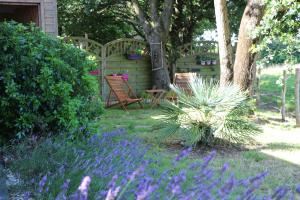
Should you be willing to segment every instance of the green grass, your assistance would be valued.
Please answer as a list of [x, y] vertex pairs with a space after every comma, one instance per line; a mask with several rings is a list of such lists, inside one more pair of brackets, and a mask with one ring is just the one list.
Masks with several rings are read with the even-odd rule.
[[[220, 149], [214, 161], [211, 163], [214, 168], [219, 169], [223, 166], [224, 163], [229, 163], [231, 167], [231, 171], [239, 178], [244, 178], [255, 175], [266, 170], [269, 171], [269, 175], [266, 180], [262, 188], [263, 192], [270, 192], [270, 190], [282, 185], [286, 185], [292, 187], [299, 183], [298, 177], [294, 175], [300, 170], [300, 164], [296, 165], [280, 159], [264, 154], [257, 147], [252, 147], [249, 149], [242, 150], [232, 149]], [[180, 152], [180, 148], [178, 145], [174, 146], [167, 144], [159, 139], [159, 131], [155, 127], [161, 122], [160, 120], [163, 116], [162, 110], [158, 109], [130, 110], [129, 112], [125, 112], [120, 109], [111, 109], [106, 111], [99, 123], [105, 126], [104, 130], [112, 130], [119, 127], [123, 127], [125, 128], [132, 127], [127, 132], [133, 137], [140, 137], [146, 142], [151, 144], [151, 148], [148, 154], [149, 157], [159, 155], [161, 162], [160, 166], [156, 166], [162, 171], [170, 167], [170, 158]], [[188, 166], [189, 163], [202, 159], [211, 149], [202, 150], [196, 150], [190, 158], [185, 160], [181, 163], [182, 167]], [[298, 149], [300, 142], [299, 145], [292, 145], [292, 147], [287, 144], [272, 143], [263, 148], [272, 150], [272, 149], [277, 148], [283, 150], [294, 150]], [[282, 176], [282, 171], [284, 168], [284, 176]], [[115, 123], [111, 120], [116, 119]], [[278, 124], [276, 124], [276, 128], [278, 128]]]
[[[262, 186], [260, 193], [267, 194], [279, 186], [285, 185], [292, 188], [299, 184], [299, 175], [300, 163], [294, 164], [272, 156], [265, 154], [261, 150], [277, 151], [278, 150], [295, 152], [300, 149], [300, 144], [290, 144], [282, 142], [270, 142], [262, 147], [253, 146], [243, 149], [238, 149], [227, 147], [217, 148], [217, 157], [212, 161], [211, 166], [216, 169], [221, 169], [225, 162], [230, 164], [230, 173], [234, 173], [237, 178], [245, 178], [250, 177], [267, 170], [269, 174]], [[157, 127], [161, 122], [164, 113], [159, 109], [152, 109], [148, 108], [135, 110], [133, 105], [127, 112], [120, 109], [107, 109], [100, 118], [99, 122], [100, 132], [105, 132], [114, 130], [118, 128], [125, 128], [128, 133], [125, 137], [134, 138], [141, 138], [146, 144], [151, 145], [146, 157], [160, 160], [158, 165], [153, 163], [149, 166], [161, 172], [172, 168], [172, 160], [182, 149], [181, 145], [168, 143], [159, 137], [160, 132]], [[45, 173], [54, 169], [55, 162], [63, 162], [66, 156], [70, 163], [72, 163], [72, 153], [68, 152], [75, 148], [90, 148], [79, 142], [78, 144], [67, 144], [70, 146], [58, 146], [54, 149], [46, 145], [42, 145], [37, 149], [33, 149], [30, 154], [26, 153], [27, 157], [26, 163], [22, 158], [24, 155], [26, 147], [20, 146], [15, 146], [19, 160], [10, 165], [16, 171], [23, 175], [30, 177], [37, 172], [41, 172]], [[200, 148], [194, 150], [192, 154], [186, 159], [182, 160], [174, 172], [182, 169], [186, 169], [192, 163], [200, 160], [212, 150], [212, 148]], [[75, 189], [76, 185], [83, 176], [82, 172], [78, 171], [67, 174], [71, 179], [74, 184], [70, 186]], [[103, 187], [104, 180], [93, 179], [91, 191], [96, 191], [96, 188]], [[192, 178], [198, 173], [194, 171], [188, 171], [187, 180], [187, 184], [191, 183]], [[59, 188], [63, 181], [63, 177], [52, 186], [58, 188], [54, 191], [59, 191]], [[16, 191], [21, 188], [10, 188], [11, 190]], [[93, 149], [88, 150], [93, 152]]]
[[[276, 83], [282, 75], [282, 69], [280, 68], [267, 68], [262, 71], [262, 73], [260, 83], [261, 94], [263, 94], [261, 97], [261, 102], [265, 105], [270, 107], [271, 106], [275, 107], [280, 110], [281, 104], [281, 93], [282, 87], [278, 84]], [[289, 73], [291, 74], [288, 74], [287, 84], [286, 101], [286, 105], [287, 111], [292, 112], [295, 110], [294, 86], [295, 79], [294, 74], [295, 73]]]

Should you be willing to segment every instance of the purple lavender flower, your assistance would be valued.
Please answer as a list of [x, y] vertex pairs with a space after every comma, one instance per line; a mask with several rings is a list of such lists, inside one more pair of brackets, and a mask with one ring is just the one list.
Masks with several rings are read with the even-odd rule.
[[281, 199], [286, 196], [287, 192], [288, 194], [288, 189], [285, 187], [279, 187], [272, 196], [272, 199]]
[[70, 179], [67, 179], [63, 184], [61, 188], [62, 190], [67, 191], [69, 187], [70, 181]]
[[299, 184], [296, 188], [296, 191], [299, 195], [300, 193], [300, 186]]
[[190, 147], [186, 149], [180, 152], [180, 154], [178, 154], [178, 157], [177, 155], [173, 161], [173, 165], [174, 165], [181, 160], [189, 155], [192, 151], [192, 147]]
[[136, 200], [143, 200], [147, 199], [150, 195], [152, 193], [153, 193], [156, 188], [154, 185], [149, 185], [151, 186], [148, 186], [138, 193], [137, 198], [136, 196]]
[[91, 182], [91, 178], [89, 176], [85, 176], [87, 177], [84, 177], [79, 187], [78, 186], [78, 190], [80, 194], [80, 200], [87, 200], [88, 198], [88, 189]]
[[47, 181], [47, 173], [46, 176], [45, 174], [39, 183], [39, 193], [42, 193], [45, 185]]
[[29, 200], [30, 196], [30, 191], [29, 193], [28, 191], [24, 193], [24, 198], [23, 196], [24, 200]]
[[203, 158], [202, 170], [203, 169], [205, 169], [213, 158], [216, 156], [216, 151], [212, 151], [210, 154]]
[[225, 163], [222, 168], [221, 170], [221, 174], [224, 174], [229, 168], [229, 164], [227, 163]]
[[120, 190], [120, 187], [119, 186], [113, 189], [112, 188], [110, 189], [109, 190], [105, 199], [106, 200], [114, 200], [117, 196]]
[[130, 175], [128, 179], [130, 180], [128, 181], [133, 181], [137, 175], [138, 175], [144, 171], [145, 170], [145, 166], [143, 165], [141, 166], [137, 169]]

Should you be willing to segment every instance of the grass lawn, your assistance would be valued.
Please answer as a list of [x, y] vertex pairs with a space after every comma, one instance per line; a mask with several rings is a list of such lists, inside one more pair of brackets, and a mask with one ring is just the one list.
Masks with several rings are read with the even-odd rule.
[[[221, 169], [226, 162], [230, 165], [230, 169], [227, 175], [233, 172], [238, 179], [243, 179], [254, 176], [264, 171], [268, 171], [268, 175], [259, 191], [262, 194], [272, 194], [273, 191], [280, 186], [286, 186], [293, 189], [300, 183], [300, 129], [294, 128], [294, 119], [288, 118], [288, 122], [282, 123], [280, 120], [280, 112], [270, 111], [269, 107], [262, 107], [265, 109], [257, 111], [255, 121], [261, 126], [263, 133], [255, 137], [256, 143], [250, 145], [238, 147], [234, 147], [226, 145], [218, 145], [212, 148], [204, 147], [195, 148], [189, 157], [181, 161], [177, 167], [177, 171], [183, 169], [188, 171], [186, 184], [191, 188], [193, 181], [193, 177], [197, 175], [197, 171], [189, 170], [189, 166], [196, 161], [200, 161], [214, 149], [217, 153], [215, 159], [211, 162], [211, 166], [215, 169]], [[60, 180], [54, 180], [52, 191], [57, 194], [61, 185], [66, 178], [70, 178], [72, 183], [71, 190], [75, 191], [82, 177], [87, 175], [84, 168], [79, 170], [75, 167], [71, 166], [78, 157], [72, 152], [76, 150], [81, 155], [81, 150], [85, 150], [86, 159], [92, 163], [98, 155], [105, 157], [118, 149], [113, 150], [114, 142], [107, 145], [105, 140], [96, 152], [95, 146], [89, 147], [87, 141], [64, 142], [64, 138], [58, 138], [59, 143], [51, 142], [45, 142], [38, 148], [30, 142], [23, 145], [17, 145], [15, 152], [17, 159], [7, 166], [15, 173], [20, 173], [21, 178], [25, 177], [30, 180], [35, 176], [40, 179], [43, 174], [50, 172], [58, 173], [56, 168], [65, 162], [66, 170], [64, 176], [57, 178]], [[119, 139], [129, 139], [132, 141], [141, 140], [141, 145], [149, 148], [146, 154], [146, 158], [152, 160], [157, 160], [157, 163], [152, 163], [149, 167], [161, 173], [172, 168], [172, 160], [185, 148], [173, 138], [170, 140], [161, 137], [160, 131], [157, 127], [161, 124], [164, 114], [160, 108], [150, 109], [148, 104], [144, 109], [139, 109], [133, 104], [127, 112], [119, 108], [113, 109], [106, 109], [95, 126], [98, 130], [99, 134], [108, 133], [117, 129], [126, 129], [126, 134]], [[278, 71], [267, 70], [263, 72], [261, 86], [263, 92], [275, 94], [280, 91], [280, 87], [275, 83], [279, 76]], [[108, 176], [104, 178], [95, 178], [91, 185], [91, 193], [96, 194], [96, 188], [107, 189], [107, 184], [112, 177]], [[292, 79], [289, 79], [288, 86], [287, 100], [289, 109], [293, 109], [293, 90]], [[261, 99], [269, 105], [278, 106], [279, 99], [274, 94], [271, 99]], [[9, 188], [11, 194], [20, 192], [19, 186], [13, 186]], [[112, 167], [118, 169], [124, 167], [114, 163]], [[110, 169], [112, 164], [101, 164]], [[28, 154], [24, 155], [25, 149], [32, 151]], [[128, 148], [124, 147], [123, 152], [128, 151]], [[26, 186], [34, 190], [30, 184]]]
[[[262, 69], [260, 85], [261, 89], [262, 97], [261, 96], [262, 107], [274, 110], [279, 110], [281, 106], [281, 91], [282, 87], [276, 82], [279, 80], [283, 73], [282, 68], [274, 67], [270, 67], [272, 68], [267, 68], [263, 70]], [[286, 101], [286, 105], [287, 111], [292, 112], [295, 110], [294, 86], [295, 80], [295, 74], [293, 70], [291, 73], [288, 73], [287, 86]]]
[[[229, 163], [231, 171], [239, 178], [245, 178], [267, 170], [269, 174], [262, 188], [262, 193], [268, 193], [271, 188], [273, 189], [283, 185], [293, 187], [300, 182], [300, 139], [299, 130], [294, 129], [291, 125], [283, 126], [275, 120], [280, 118], [279, 114], [272, 113], [274, 123], [269, 122], [272, 126], [267, 125], [262, 125], [264, 132], [260, 135], [256, 137], [257, 144], [244, 148], [238, 149], [230, 147], [217, 147], [217, 155], [212, 164], [215, 168], [221, 168], [224, 163]], [[165, 160], [164, 165], [157, 166], [162, 170], [167, 169], [170, 165], [169, 158], [179, 153], [182, 148], [180, 145], [167, 144], [158, 137], [159, 133], [155, 126], [160, 123], [164, 113], [159, 109], [146, 109], [140, 110], [132, 110], [125, 112], [119, 109], [107, 109], [100, 122], [103, 131], [113, 130], [117, 128], [124, 128], [128, 130], [128, 134], [132, 137], [138, 137], [144, 139], [145, 142], [151, 144], [151, 148], [148, 154], [150, 157], [158, 153], [161, 159]], [[183, 167], [194, 160], [203, 158], [211, 149], [199, 149], [194, 151], [191, 157], [182, 163]], [[259, 115], [265, 120], [269, 118], [265, 113]]]

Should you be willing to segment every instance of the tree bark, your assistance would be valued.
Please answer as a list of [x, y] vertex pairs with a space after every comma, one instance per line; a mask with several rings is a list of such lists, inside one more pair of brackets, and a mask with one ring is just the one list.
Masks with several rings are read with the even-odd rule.
[[166, 55], [164, 45], [165, 43], [161, 41], [161, 38], [150, 35], [148, 40], [150, 44], [151, 59], [152, 65], [152, 76], [153, 84], [156, 88], [163, 89], [168, 89], [170, 84], [170, 78], [168, 69], [166, 63], [166, 59], [165, 61]]
[[220, 61], [220, 85], [223, 86], [229, 84], [233, 79], [233, 65], [232, 48], [231, 43], [230, 30], [228, 16], [228, 12], [226, 2], [226, 0], [214, 0], [215, 10], [216, 21], [218, 34], [219, 51]]
[[295, 112], [296, 116], [296, 126], [299, 127], [300, 127], [300, 98], [299, 93], [300, 87], [299, 83], [300, 85], [300, 68], [296, 68], [295, 83], [295, 97], [296, 111]]
[[255, 29], [259, 24], [263, 16], [265, 7], [262, 0], [248, 0], [248, 2], [243, 15], [240, 26], [238, 38], [238, 43], [236, 52], [236, 56], [234, 66], [234, 83], [239, 86], [243, 90], [250, 90], [253, 83], [255, 77], [253, 76], [255, 69], [255, 53], [251, 53], [251, 47], [258, 43], [258, 38], [252, 38], [250, 35]]
[[261, 91], [260, 86], [261, 70], [259, 67], [257, 71], [256, 84], [256, 106], [259, 110], [261, 98], [259, 97], [261, 97], [260, 94], [260, 89]]
[[286, 87], [287, 75], [286, 70], [283, 70], [282, 88], [282, 95], [281, 108], [282, 122], [285, 122], [286, 120], [286, 95], [287, 85]]
[[137, 16], [145, 34], [146, 39], [150, 46], [153, 76], [153, 83], [157, 88], [164, 89], [168, 89], [170, 84], [170, 78], [167, 67], [166, 62], [165, 46], [169, 33], [171, 17], [173, 9], [174, 0], [164, 0], [163, 7], [161, 13], [159, 13], [159, 5], [158, 0], [150, 0], [149, 3], [150, 10], [149, 15], [142, 9], [138, 1], [139, 0], [131, 0], [134, 11]]

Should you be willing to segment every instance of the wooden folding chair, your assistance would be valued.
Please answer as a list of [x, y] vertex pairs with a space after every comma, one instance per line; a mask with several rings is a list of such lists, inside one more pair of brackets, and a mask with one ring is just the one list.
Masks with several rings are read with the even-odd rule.
[[[141, 102], [142, 100], [141, 98], [137, 98], [128, 82], [124, 80], [121, 76], [105, 76], [105, 79], [108, 84], [110, 88], [110, 90], [108, 98], [106, 103], [106, 107], [110, 107], [119, 105], [120, 106], [125, 110], [127, 110], [127, 106], [130, 104], [135, 103], [139, 103], [140, 107], [143, 108], [143, 106]], [[113, 104], [111, 104], [111, 100], [113, 94], [116, 98], [118, 102]]]
[[175, 73], [174, 82], [174, 84], [182, 89], [189, 94], [193, 93], [192, 92], [189, 86], [189, 81], [193, 78], [197, 76], [197, 75], [198, 74], [190, 72], [192, 73]]

